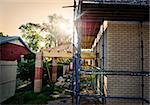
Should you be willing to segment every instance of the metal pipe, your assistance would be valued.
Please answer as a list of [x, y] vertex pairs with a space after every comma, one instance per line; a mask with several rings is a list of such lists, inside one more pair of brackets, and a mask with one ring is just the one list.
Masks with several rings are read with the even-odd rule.
[[[104, 62], [104, 23], [102, 22], [103, 23], [102, 26], [102, 68], [104, 71], [104, 65], [105, 67]], [[100, 95], [105, 96], [104, 91], [104, 76], [105, 75], [101, 74], [101, 92], [102, 94]], [[105, 101], [104, 97], [103, 99], [102, 97], [102, 103], [106, 102]]]
[[[143, 46], [144, 48], [143, 39], [143, 33], [142, 26], [143, 28], [142, 24], [143, 22], [141, 20], [140, 24], [141, 28], [140, 27], [140, 31], [141, 45], [141, 70], [143, 73], [144, 67], [144, 53]], [[143, 102], [144, 96], [144, 82], [143, 84], [144, 80], [144, 76], [142, 76], [142, 81], [141, 79], [142, 85], [141, 83], [142, 91], [142, 105], [144, 105], [144, 100]]]
[[74, 77], [75, 65], [75, 59], [73, 54], [73, 61], [72, 59], [73, 64], [72, 67], [73, 65], [72, 70], [72, 77], [71, 84], [71, 88], [72, 94], [71, 92], [72, 99], [74, 95]]
[[128, 71], [105, 71], [107, 70], [103, 71], [99, 71], [85, 70], [87, 71], [81, 70], [80, 73], [83, 74], [88, 74], [86, 75], [90, 74], [89, 75], [93, 74], [97, 74], [102, 75], [100, 74], [107, 75], [118, 75], [122, 76], [120, 75], [125, 76], [148, 76], [146, 77], [150, 76], [150, 72], [144, 71], [140, 72]]
[[[96, 84], [97, 94], [100, 95], [100, 75], [98, 73], [96, 76]], [[96, 42], [96, 66], [98, 66], [98, 57], [97, 52], [98, 54], [97, 49], [98, 45], [97, 47], [98, 42], [97, 44]], [[100, 46], [100, 45], [99, 44], [99, 46]]]
[[104, 25], [102, 23], [102, 67], [104, 70]]
[[[80, 94], [79, 96], [80, 92], [80, 72], [79, 74], [81, 67], [81, 63], [80, 65], [81, 57], [81, 50], [80, 46], [81, 48], [80, 42], [81, 44], [81, 38], [80, 40], [81, 35], [81, 31], [79, 27], [78, 34], [77, 40], [78, 38], [77, 45], [77, 54], [76, 67], [76, 105], [80, 105]], [[79, 9], [78, 7], [79, 11], [78, 11], [80, 15], [81, 11], [81, 5], [79, 5]], [[81, 19], [77, 20], [79, 21], [79, 24], [78, 24], [80, 28]], [[79, 0], [79, 3], [81, 4], [82, 1]]]
[[73, 98], [74, 94], [74, 78], [75, 64], [75, 38], [74, 40], [75, 34], [75, 25], [74, 20], [75, 22], [75, 16], [76, 4], [76, 0], [74, 0], [74, 5], [73, 12], [74, 10], [73, 17], [73, 46], [72, 44], [73, 47], [72, 52], [73, 50], [73, 55], [72, 60], [73, 64], [72, 67], [73, 65], [72, 70], [72, 77], [71, 86], [72, 94], [71, 94]]
[[100, 96], [93, 94], [80, 94], [80, 96], [94, 97], [99, 98], [112, 99], [116, 99], [114, 98], [119, 99], [138, 99], [136, 100], [140, 99], [142, 100], [142, 98], [140, 97], [129, 97], [115, 96]]

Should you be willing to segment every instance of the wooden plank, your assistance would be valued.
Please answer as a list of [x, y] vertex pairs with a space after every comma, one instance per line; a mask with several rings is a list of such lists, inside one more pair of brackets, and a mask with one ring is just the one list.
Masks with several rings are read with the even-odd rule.
[[44, 57], [48, 57], [55, 58], [53, 57], [60, 58], [71, 58], [72, 57], [72, 53], [62, 52], [64, 51], [58, 52], [53, 51], [55, 52], [50, 51], [52, 52], [43, 51], [43, 55]]
[[93, 52], [81, 52], [81, 58], [88, 59], [96, 59], [96, 54]]
[[124, 9], [124, 6], [120, 6], [118, 7], [114, 5], [113, 6], [109, 7], [111, 6], [107, 7], [101, 6], [94, 7], [90, 7], [88, 6], [86, 7], [82, 7], [82, 12], [89, 11], [102, 11], [106, 12], [104, 11], [111, 12], [117, 11], [126, 12], [140, 12], [147, 13], [148, 11], [148, 7], [143, 6], [145, 7], [140, 7], [134, 8], [134, 6], [132, 7], [127, 8], [126, 6]]
[[97, 37], [91, 37], [85, 36], [83, 37], [82, 35], [81, 42], [81, 47], [84, 48], [82, 47], [87, 48], [91, 48], [95, 38]]
[[[53, 57], [60, 58], [72, 58], [72, 53], [66, 52], [60, 51], [62, 52], [51, 52], [43, 51], [43, 56], [46, 57], [55, 58]], [[81, 52], [81, 58], [86, 59], [95, 59], [96, 58], [96, 54], [93, 52]]]

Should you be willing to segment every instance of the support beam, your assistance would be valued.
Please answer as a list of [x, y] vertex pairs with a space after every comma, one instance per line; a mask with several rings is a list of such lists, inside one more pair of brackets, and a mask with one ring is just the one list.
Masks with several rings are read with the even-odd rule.
[[[104, 36], [104, 22], [102, 25], [102, 67], [103, 71], [105, 68], [104, 59], [105, 61], [104, 56], [105, 56], [104, 53], [105, 55], [104, 48], [104, 39], [105, 41]], [[105, 75], [101, 74], [101, 95], [104, 96], [105, 96], [104, 91], [104, 84], [105, 86], [104, 80], [104, 76]], [[103, 99], [102, 97], [102, 103], [106, 102], [105, 101], [104, 97]]]
[[[48, 57], [55, 58], [53, 57], [60, 58], [72, 58], [72, 52], [67, 52], [63, 51], [59, 52], [53, 52], [43, 51], [43, 55], [44, 57]], [[96, 54], [93, 52], [82, 52], [81, 54], [81, 58], [86, 59], [95, 59], [96, 58]]]
[[[78, 33], [79, 31], [77, 38], [78, 39], [77, 42], [77, 52], [76, 65], [76, 105], [80, 105], [80, 77], [81, 63], [81, 29], [78, 29]], [[81, 12], [81, 9], [82, 7], [80, 4], [78, 9], [80, 10], [78, 11], [80, 15]], [[81, 21], [81, 19], [79, 19], [79, 24]], [[82, 1], [79, 1], [79, 3], [82, 3]], [[77, 25], [80, 27], [80, 24]]]
[[[143, 42], [143, 31], [142, 26], [143, 28], [143, 22], [140, 22], [140, 27], [141, 25], [140, 29], [140, 33], [141, 43], [141, 69], [142, 73], [144, 69], [144, 58], [143, 45], [144, 45]], [[141, 82], [142, 82], [141, 86], [142, 90], [141, 89], [142, 93], [142, 105], [144, 105], [144, 76], [142, 76], [142, 78]]]

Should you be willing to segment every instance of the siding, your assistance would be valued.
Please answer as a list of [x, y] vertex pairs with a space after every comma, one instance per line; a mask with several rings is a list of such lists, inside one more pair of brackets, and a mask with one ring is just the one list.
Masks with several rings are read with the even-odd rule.
[[28, 49], [22, 46], [15, 44], [9, 43], [4, 44], [0, 45], [0, 60], [4, 60], [9, 61], [19, 60], [20, 59], [20, 55], [25, 55], [29, 52]]
[[17, 62], [13, 61], [0, 61], [0, 103], [6, 100], [15, 94], [16, 84], [16, 78], [17, 66]]

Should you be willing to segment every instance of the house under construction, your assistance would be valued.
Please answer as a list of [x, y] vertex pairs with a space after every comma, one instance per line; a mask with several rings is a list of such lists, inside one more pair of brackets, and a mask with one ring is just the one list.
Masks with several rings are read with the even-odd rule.
[[[72, 83], [72, 95], [76, 97], [76, 104], [79, 105], [82, 97], [94, 97], [99, 99], [102, 104], [111, 105], [150, 105], [150, 51], [149, 53], [150, 45], [149, 22], [149, 0], [76, 0], [74, 5], [75, 9], [75, 28], [77, 35], [78, 42], [73, 44], [77, 49], [73, 55], [73, 62]], [[81, 49], [90, 49], [96, 53], [96, 58], [91, 61], [92, 63], [91, 67], [85, 70], [81, 65], [82, 61], [80, 56], [81, 52]], [[95, 92], [91, 93], [82, 92], [81, 90], [86, 90], [82, 86], [83, 75], [88, 76], [92, 75], [94, 79], [89, 86], [92, 86]]]

